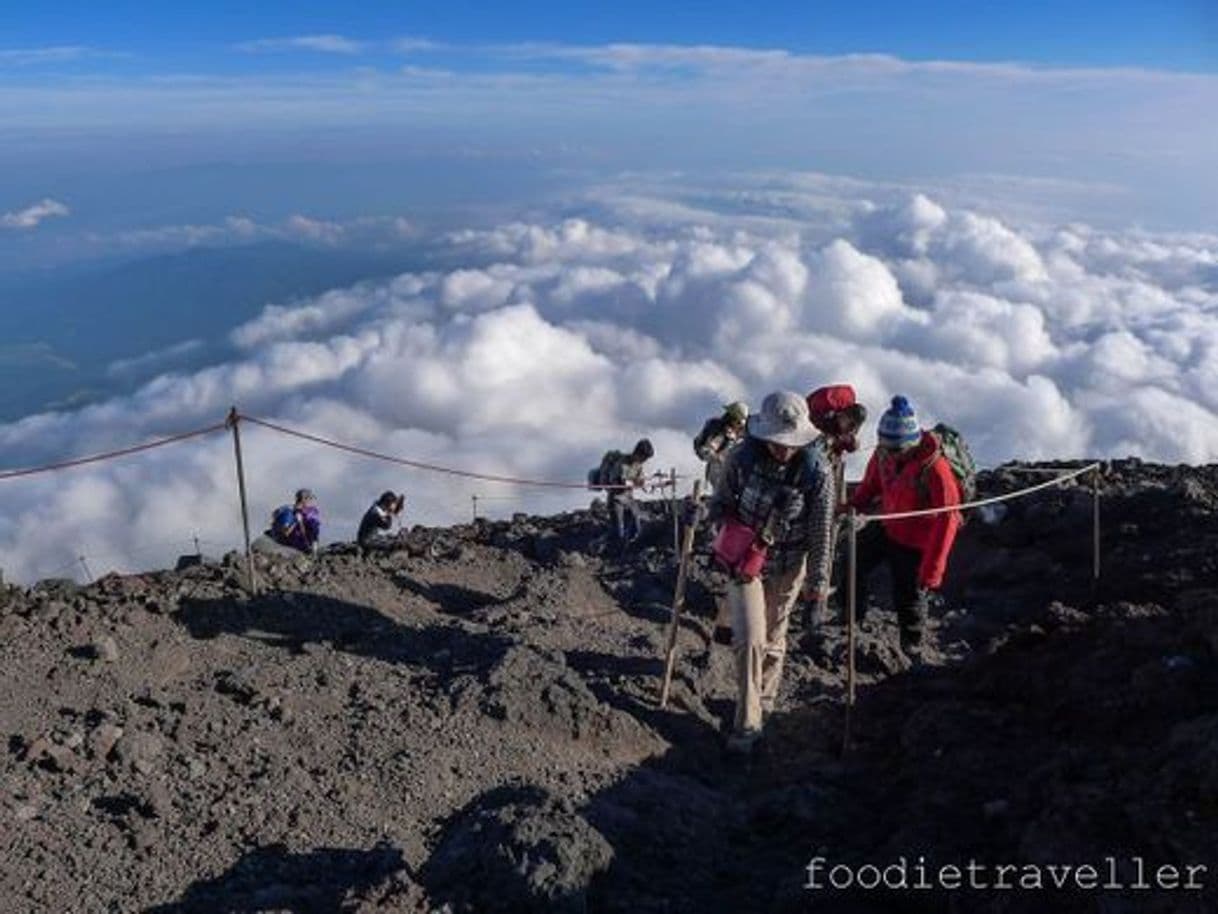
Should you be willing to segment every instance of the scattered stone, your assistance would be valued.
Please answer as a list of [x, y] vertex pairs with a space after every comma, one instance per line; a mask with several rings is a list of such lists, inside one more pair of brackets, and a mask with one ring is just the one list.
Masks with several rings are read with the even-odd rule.
[[111, 723], [102, 723], [92, 731], [89, 738], [90, 750], [94, 758], [104, 760], [108, 758], [115, 746], [122, 737], [124, 729]]
[[141, 774], [150, 774], [155, 768], [163, 747], [162, 740], [154, 734], [142, 731], [135, 731], [124, 734], [113, 747], [117, 760], [132, 767]]
[[28, 822], [38, 818], [40, 811], [38, 807], [32, 804], [27, 803], [18, 806], [14, 811], [14, 818], [19, 822]]
[[116, 642], [113, 637], [107, 635], [99, 638], [90, 645], [91, 655], [96, 659], [104, 662], [111, 663], [117, 662], [120, 658], [120, 653]]

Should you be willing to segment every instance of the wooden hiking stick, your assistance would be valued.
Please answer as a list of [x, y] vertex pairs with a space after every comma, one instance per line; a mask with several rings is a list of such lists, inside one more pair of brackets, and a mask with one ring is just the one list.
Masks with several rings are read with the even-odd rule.
[[[831, 523], [832, 531], [829, 544], [827, 565], [829, 572], [829, 579], [827, 583], [827, 589], [832, 592], [832, 587], [837, 551], [837, 544], [841, 522], [845, 515], [838, 515], [837, 510], [838, 506], [846, 504], [846, 489], [844, 475], [844, 461], [840, 455], [835, 455], [832, 459], [833, 482], [834, 488], [834, 516]], [[818, 623], [823, 624], [827, 621], [824, 617], [823, 607], [819, 607], [818, 612], [821, 617]]]
[[[681, 547], [679, 565], [667, 638], [664, 671], [659, 702], [659, 706], [662, 710], [667, 707], [671, 683], [675, 664], [677, 644], [691, 554], [697, 525], [696, 521], [687, 526], [684, 532]], [[701, 500], [702, 480], [696, 480], [693, 489], [693, 501], [696, 506]]]
[[851, 727], [856, 695], [856, 667], [857, 569], [857, 532], [856, 513], [852, 507], [847, 513], [848, 533], [847, 590], [847, 611], [846, 615], [847, 633], [847, 689], [842, 751], [843, 756], [848, 752], [851, 741]]

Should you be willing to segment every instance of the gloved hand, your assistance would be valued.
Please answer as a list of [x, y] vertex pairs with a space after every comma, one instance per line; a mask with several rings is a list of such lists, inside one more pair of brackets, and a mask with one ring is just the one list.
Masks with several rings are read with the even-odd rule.
[[776, 493], [773, 505], [775, 515], [788, 522], [797, 519], [803, 511], [805, 502], [802, 491], [794, 487], [784, 486]]
[[854, 453], [859, 448], [857, 437], [854, 433], [848, 433], [837, 436], [834, 440], [833, 449], [835, 454]]

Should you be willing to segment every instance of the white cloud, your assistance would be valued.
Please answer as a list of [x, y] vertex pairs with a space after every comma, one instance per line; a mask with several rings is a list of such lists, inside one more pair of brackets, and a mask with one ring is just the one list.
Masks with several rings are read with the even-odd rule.
[[[578, 482], [605, 448], [627, 446], [644, 433], [658, 443], [657, 466], [697, 473], [689, 438], [708, 415], [733, 398], [757, 402], [770, 389], [852, 382], [876, 417], [895, 392], [911, 395], [925, 423], [945, 420], [962, 429], [983, 461], [1137, 454], [1163, 460], [1218, 460], [1218, 236], [1023, 224], [896, 186], [770, 174], [764, 183], [711, 189], [671, 181], [671, 207], [655, 206], [632, 220], [639, 187], [620, 210], [600, 187], [593, 208], [612, 217], [513, 221], [496, 228], [465, 230], [434, 239], [449, 267], [360, 284], [301, 302], [276, 304], [230, 333], [238, 353], [227, 363], [157, 377], [133, 395], [67, 414], [35, 416], [0, 428], [0, 449], [27, 462], [91, 452], [219, 419], [234, 401], [247, 411], [375, 449], [471, 470]], [[42, 481], [0, 483], [0, 549], [10, 573], [22, 578], [83, 551], [133, 552], [150, 541], [181, 541], [197, 528], [205, 539], [235, 542], [231, 447], [219, 438]], [[256, 519], [302, 484], [322, 495], [327, 537], [348, 538], [367, 501], [384, 488], [406, 487], [412, 495], [411, 521], [446, 522], [465, 517], [472, 493], [518, 496], [503, 509], [551, 510], [585, 503], [586, 492], [536, 491], [436, 477], [360, 460], [251, 428], [245, 437]], [[329, 222], [313, 217], [295, 230], [327, 239]], [[645, 195], [663, 204], [661, 187], [649, 186]]]
[[200, 352], [205, 346], [202, 340], [192, 339], [158, 350], [146, 353], [136, 357], [114, 361], [107, 366], [106, 373], [113, 377], [127, 377], [139, 375], [163, 367], [171, 368], [185, 356]]
[[50, 63], [58, 63], [76, 60], [100, 53], [84, 46], [62, 45], [34, 48], [0, 49], [0, 66], [21, 67]]
[[70, 214], [69, 208], [64, 204], [49, 198], [45, 198], [21, 210], [0, 214], [0, 226], [5, 228], [22, 230], [35, 228], [44, 220], [55, 217], [63, 217]]
[[365, 43], [335, 34], [314, 34], [307, 35], [260, 39], [240, 43], [236, 46], [238, 50], [254, 53], [261, 52], [307, 51], [329, 54], [354, 55], [360, 53], [366, 47]]
[[391, 248], [418, 237], [418, 229], [403, 217], [365, 217], [344, 221], [327, 220], [299, 214], [292, 214], [277, 222], [261, 223], [243, 215], [232, 215], [217, 223], [163, 225], [105, 233], [91, 232], [83, 237], [93, 249], [144, 252], [188, 249], [198, 247], [247, 244], [255, 241], [278, 240], [328, 247], [357, 245], [377, 249]]
[[392, 42], [393, 50], [403, 54], [410, 54], [425, 51], [435, 51], [444, 49], [448, 45], [420, 36], [402, 36]]

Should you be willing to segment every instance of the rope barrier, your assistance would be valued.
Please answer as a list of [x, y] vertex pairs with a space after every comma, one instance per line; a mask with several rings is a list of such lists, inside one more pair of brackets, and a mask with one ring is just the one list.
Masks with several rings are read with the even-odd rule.
[[606, 485], [550, 481], [482, 473], [443, 466], [396, 456], [340, 442], [310, 433], [286, 427], [263, 419], [242, 414], [238, 417], [244, 421], [290, 436], [357, 455], [416, 469], [465, 478], [498, 483], [573, 490], [626, 490], [634, 487], [627, 485]]
[[219, 423], [208, 427], [166, 437], [142, 444], [116, 450], [39, 466], [0, 471], [0, 480], [24, 477], [106, 461], [147, 451], [183, 441], [225, 430], [226, 423]]
[[1094, 463], [1075, 471], [1070, 472], [1030, 487], [998, 496], [955, 505], [904, 512], [874, 515], [856, 515], [864, 524], [876, 521], [898, 520], [967, 510], [1012, 500], [1046, 489], [1050, 488], [1098, 469], [1102, 464]]

